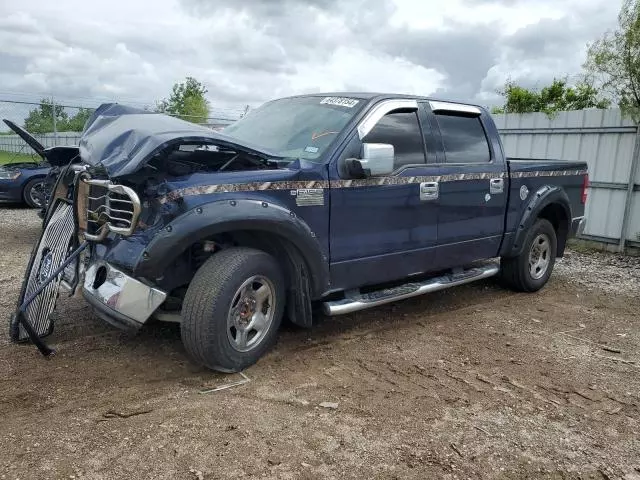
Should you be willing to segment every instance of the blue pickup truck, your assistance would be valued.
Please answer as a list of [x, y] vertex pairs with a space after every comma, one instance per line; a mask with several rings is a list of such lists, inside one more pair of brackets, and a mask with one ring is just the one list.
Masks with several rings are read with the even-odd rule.
[[562, 256], [568, 239], [583, 228], [588, 175], [586, 163], [506, 158], [494, 122], [483, 107], [420, 97], [362, 93], [301, 95], [270, 101], [219, 133], [164, 115], [111, 104], [102, 105], [87, 123], [75, 159], [60, 172], [46, 215], [44, 230], [29, 263], [11, 330], [13, 340], [38, 339], [50, 333], [58, 289], [80, 292], [101, 318], [117, 327], [136, 330], [152, 319], [180, 322], [185, 351], [197, 362], [217, 371], [239, 371], [254, 363], [274, 343], [283, 315], [295, 324], [309, 328], [317, 306], [330, 316], [348, 313], [497, 275], [507, 287], [524, 292], [536, 292], [548, 282], [556, 258]]

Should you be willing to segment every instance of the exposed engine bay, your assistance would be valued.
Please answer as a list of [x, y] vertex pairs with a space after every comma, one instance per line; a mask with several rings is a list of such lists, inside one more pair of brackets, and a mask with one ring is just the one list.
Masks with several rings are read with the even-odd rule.
[[149, 163], [149, 167], [166, 172], [172, 176], [179, 176], [199, 172], [210, 172], [256, 170], [277, 168], [277, 162], [265, 160], [256, 155], [214, 145], [200, 145], [178, 144], [154, 156]]
[[153, 186], [167, 179], [186, 176], [197, 173], [208, 173], [259, 170], [273, 170], [287, 164], [287, 162], [268, 160], [263, 157], [248, 152], [235, 150], [210, 144], [189, 144], [181, 143], [167, 148], [154, 155], [142, 169], [123, 178], [121, 182], [132, 186], [139, 185]]

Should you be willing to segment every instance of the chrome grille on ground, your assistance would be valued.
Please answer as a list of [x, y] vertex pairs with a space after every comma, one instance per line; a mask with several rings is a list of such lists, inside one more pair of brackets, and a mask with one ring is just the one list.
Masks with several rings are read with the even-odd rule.
[[[72, 240], [75, 228], [72, 206], [64, 202], [59, 202], [44, 231], [34, 256], [24, 293], [20, 300], [20, 303], [33, 294], [66, 259]], [[29, 304], [24, 313], [25, 317], [39, 336], [44, 336], [51, 333], [53, 324], [50, 316], [54, 310], [58, 294], [58, 290], [62, 275], [58, 275], [58, 277], [48, 284], [40, 294]], [[24, 328], [20, 325], [16, 340], [21, 341], [29, 338]]]
[[107, 180], [82, 179], [87, 188], [79, 188], [79, 195], [86, 198], [79, 198], [79, 203], [83, 205], [86, 213], [85, 225], [81, 225], [85, 231], [85, 239], [95, 241], [99, 241], [105, 238], [109, 231], [126, 236], [131, 235], [135, 229], [141, 208], [140, 201], [136, 193], [130, 188], [122, 185], [114, 184]]

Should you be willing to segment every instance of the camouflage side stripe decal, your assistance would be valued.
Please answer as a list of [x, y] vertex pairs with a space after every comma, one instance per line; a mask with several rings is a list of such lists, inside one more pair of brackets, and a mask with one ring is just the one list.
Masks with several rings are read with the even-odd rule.
[[402, 176], [375, 177], [366, 179], [344, 180], [334, 180], [330, 182], [333, 188], [346, 188], [372, 186], [395, 185], [401, 185], [426, 182], [445, 182], [469, 180], [478, 180], [494, 178], [503, 178], [506, 174], [502, 172], [500, 173], [478, 173], [454, 174], [435, 176]]
[[549, 171], [540, 171], [520, 172], [516, 172], [511, 174], [511, 178], [525, 178], [545, 176], [549, 176], [553, 177], [560, 176], [577, 176], [584, 175], [588, 172], [585, 170], [551, 170]]
[[329, 188], [329, 181], [277, 181], [275, 182], [255, 182], [231, 184], [202, 185], [175, 190], [160, 198], [160, 203], [164, 203], [188, 196], [212, 194], [217, 193], [245, 192], [252, 191], [279, 190], [291, 190], [317, 188]]
[[[244, 192], [274, 190], [289, 190], [323, 188], [329, 188], [329, 181], [290, 181], [256, 182], [229, 184], [203, 185], [174, 190], [159, 199], [162, 204], [185, 197], [218, 193]], [[436, 176], [397, 176], [375, 177], [363, 179], [341, 180], [332, 180], [331, 184], [333, 188], [348, 188], [393, 185], [417, 184], [424, 182], [443, 182], [481, 180], [495, 178], [503, 178], [507, 176], [505, 172], [498, 173], [487, 172], [483, 173], [473, 173], [451, 174]], [[551, 170], [547, 171], [518, 172], [510, 174], [511, 178], [571, 176], [583, 175], [588, 173], [584, 170]]]

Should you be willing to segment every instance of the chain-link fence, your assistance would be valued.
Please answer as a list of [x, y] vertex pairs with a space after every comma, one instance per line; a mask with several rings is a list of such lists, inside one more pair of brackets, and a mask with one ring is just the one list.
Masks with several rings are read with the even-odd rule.
[[[12, 122], [28, 131], [45, 148], [58, 145], [77, 145], [80, 139], [81, 132], [86, 121], [100, 102], [87, 103], [58, 101], [53, 97], [37, 102], [4, 99], [0, 99], [0, 119]], [[27, 161], [36, 161], [40, 159], [33, 149], [5, 123], [0, 122], [0, 164]], [[184, 116], [180, 118], [218, 130], [232, 123], [243, 116], [249, 109], [248, 105], [235, 108], [210, 108], [210, 116], [206, 118]], [[145, 105], [135, 101], [134, 106], [148, 110], [153, 110], [153, 106]], [[127, 105], [132, 103], [124, 101], [119, 103]]]

